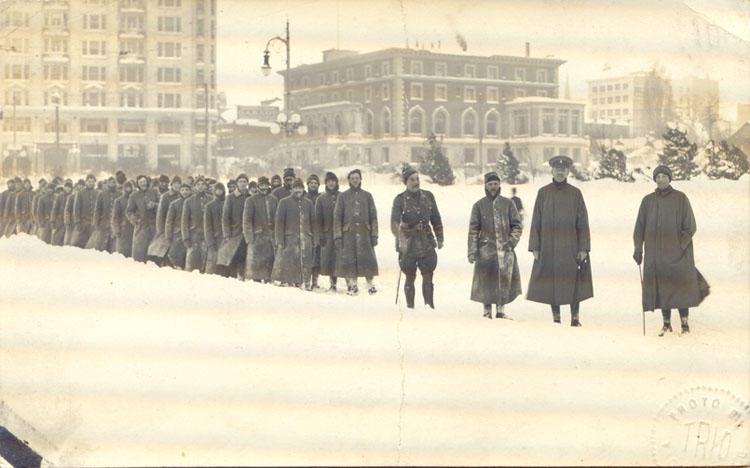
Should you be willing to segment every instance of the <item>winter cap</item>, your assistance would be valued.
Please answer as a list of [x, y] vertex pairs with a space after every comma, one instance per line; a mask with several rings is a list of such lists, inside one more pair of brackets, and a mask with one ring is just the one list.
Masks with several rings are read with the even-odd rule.
[[281, 176], [277, 174], [276, 174], [272, 176], [271, 181], [277, 180], [279, 181], [281, 180]]
[[85, 183], [83, 179], [79, 179], [76, 184], [76, 185], [81, 186], [85, 186]]
[[288, 177], [295, 177], [295, 173], [293, 168], [285, 168], [283, 172], [283, 178], [285, 179]]
[[[182, 185], [182, 180], [180, 176], [174, 176], [171, 181], [171, 184], [177, 183], [181, 185]], [[166, 179], [167, 180], [163, 180], [160, 176], [159, 181], [161, 182], [165, 182], [169, 183], [169, 179], [164, 176]]]
[[255, 181], [251, 181], [249, 184], [249, 188], [256, 188], [258, 187], [258, 183]]
[[249, 181], [249, 177], [244, 173], [242, 173], [238, 175], [235, 180], [238, 181], [241, 179], [244, 179], [245, 181]]
[[64, 190], [63, 186], [59, 185], [54, 187], [54, 191], [57, 193], [60, 193], [64, 191]]
[[296, 178], [293, 183], [292, 186], [292, 188], [300, 188], [304, 189], [304, 184], [301, 178]]
[[150, 182], [149, 178], [147, 176], [143, 175], [138, 175], [135, 180], [136, 180], [136, 185], [140, 179], [144, 179], [148, 182]]
[[570, 157], [563, 155], [555, 156], [549, 160], [549, 166], [557, 168], [568, 168], [573, 165], [573, 161]]
[[134, 187], [134, 183], [131, 181], [126, 181], [123, 185], [123, 189], [128, 188], [128, 187], [132, 190]]
[[199, 176], [194, 180], [194, 184], [192, 185], [198, 185], [196, 184], [202, 183], [208, 185], [208, 181], [202, 176]]
[[269, 179], [265, 176], [262, 176], [258, 178], [258, 185], [264, 185], [262, 184], [269, 185], [270, 185]]
[[308, 176], [307, 181], [308, 185], [311, 181], [315, 180], [314, 181], [318, 182], [318, 184], [320, 183], [319, 176], [316, 174], [310, 174], [312, 175]]
[[668, 166], [663, 165], [659, 165], [654, 169], [653, 174], [653, 179], [655, 180], [657, 175], [659, 174], [663, 174], [669, 177], [670, 181], [671, 181], [673, 177], [672, 172]]
[[180, 189], [184, 188], [188, 188], [188, 189], [192, 190], [192, 186], [186, 183], [182, 183], [180, 186]]
[[233, 185], [236, 186], [236, 180], [234, 179], [229, 179], [227, 183], [227, 186]]
[[[170, 180], [168, 176], [164, 174], [163, 174], [159, 176], [158, 181], [160, 183], [170, 183]], [[174, 177], [177, 178], [179, 181], [179, 177], [177, 176]], [[172, 182], [174, 182], [174, 178], [173, 177]]]
[[484, 184], [488, 183], [492, 181], [496, 181], [500, 182], [500, 179], [498, 175], [495, 171], [487, 172], [484, 176]]
[[224, 184], [220, 182], [216, 183], [213, 187], [215, 191], [218, 187], [219, 188], [223, 191], [226, 192], [226, 190]]
[[330, 180], [336, 181], [338, 184], [338, 178], [335, 173], [331, 172], [326, 172], [325, 177], [325, 182], [327, 182]]
[[95, 181], [96, 181], [96, 177], [92, 174], [89, 174], [87, 175], [85, 180], [88, 181], [90, 179], [94, 180]]
[[402, 179], [403, 183], [406, 183], [410, 176], [418, 172], [415, 168], [410, 165], [406, 165], [402, 170]]
[[116, 170], [115, 176], [117, 183], [121, 185], [125, 183], [127, 180], [126, 174], [122, 170], [118, 170], [117, 172]]
[[348, 179], [354, 174], [358, 174], [360, 177], [361, 179], [361, 171], [358, 169], [354, 169], [347, 174], [347, 179]]
[[42, 185], [46, 185], [47, 183], [46, 179], [45, 178], [41, 178], [38, 180], [38, 184]]

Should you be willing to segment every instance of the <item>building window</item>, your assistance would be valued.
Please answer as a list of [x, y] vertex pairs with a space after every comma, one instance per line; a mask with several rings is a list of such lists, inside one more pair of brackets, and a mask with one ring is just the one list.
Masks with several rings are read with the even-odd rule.
[[618, 83], [614, 85], [614, 90], [615, 90], [619, 91], [621, 87], [620, 83]]
[[381, 88], [382, 94], [382, 100], [389, 100], [390, 98], [390, 85], [388, 84], [383, 84]]
[[157, 81], [163, 83], [181, 83], [181, 69], [177, 68], [167, 67], [169, 68], [161, 67], [157, 71]]
[[368, 86], [364, 90], [364, 96], [365, 102], [370, 102], [372, 97], [372, 88]]
[[612, 85], [607, 85], [606, 87], [607, 91], [612, 91], [613, 87], [612, 89]]
[[162, 120], [157, 123], [158, 134], [181, 134], [181, 122], [174, 120]]
[[67, 64], [62, 64], [57, 63], [53, 64], [44, 64], [44, 76], [46, 80], [68, 80], [68, 68]]
[[622, 112], [623, 114], [624, 115], [628, 115], [629, 113], [629, 109], [625, 108], [625, 110], [624, 108]]
[[381, 64], [381, 76], [386, 76], [390, 75], [390, 62], [386, 61]]
[[64, 54], [68, 54], [68, 40], [60, 38], [44, 38], [44, 53]]
[[144, 49], [144, 43], [142, 39], [125, 39], [120, 41], [120, 55], [124, 56], [131, 55], [143, 55]]
[[410, 88], [410, 99], [413, 100], [422, 100], [423, 98], [423, 87], [421, 83], [411, 83]]
[[516, 81], [526, 81], [526, 69], [524, 68], [515, 68], [514, 72], [514, 76]]
[[528, 115], [528, 111], [522, 110], [513, 111], [513, 132], [514, 136], [524, 136], [529, 134]]
[[120, 82], [136, 83], [144, 82], [144, 69], [142, 65], [120, 65]]
[[436, 84], [435, 87], [435, 100], [438, 101], [447, 101], [447, 85], [443, 84]]
[[617, 95], [619, 96], [615, 96], [615, 103], [620, 103], [621, 101], [621, 96]]
[[476, 163], [476, 153], [475, 148], [465, 148], [463, 149], [464, 159], [464, 164], [467, 165], [472, 164], [472, 165]]
[[121, 93], [120, 96], [120, 103], [121, 107], [139, 108], [143, 106], [143, 95], [141, 92], [133, 90], [129, 90]]
[[628, 88], [628, 83], [623, 83], [622, 86], [622, 90], [627, 90]]
[[580, 127], [580, 112], [578, 111], [572, 111], [571, 114], [571, 129], [570, 133], [573, 135], [579, 135], [581, 134]]
[[157, 51], [158, 57], [163, 58], [181, 58], [181, 43], [177, 42], [159, 42], [157, 47]]
[[81, 118], [80, 121], [80, 129], [81, 133], [107, 133], [108, 130], [107, 119], [91, 119]]
[[370, 65], [365, 65], [364, 68], [364, 77], [367, 78], [371, 78], [372, 76], [372, 66]]
[[96, 88], [90, 88], [85, 90], [82, 94], [82, 105], [90, 107], [102, 107], [106, 105], [106, 99], [104, 91], [100, 89]]
[[545, 69], [538, 69], [536, 73], [537, 82], [540, 82], [545, 83], [548, 81], [548, 77], [547, 70]]
[[384, 107], [382, 113], [382, 131], [383, 135], [389, 135], [392, 133], [391, 124], [391, 113], [389, 108]]
[[145, 133], [146, 124], [145, 120], [125, 119], [118, 119], [118, 132], [121, 133], [142, 134]]
[[82, 55], [91, 56], [106, 56], [106, 41], [98, 41], [92, 40], [90, 41], [82, 41]]
[[158, 6], [163, 7], [180, 7], [181, 5], [181, 0], [158, 0]]
[[424, 114], [423, 110], [419, 107], [415, 107], [410, 110], [409, 115], [409, 133], [415, 135], [422, 135], [424, 132]]
[[94, 30], [102, 30], [106, 29], [106, 15], [98, 14], [83, 14], [83, 29]]
[[569, 134], [569, 120], [568, 115], [569, 115], [567, 110], [558, 110], [558, 129], [557, 133], [566, 135]]
[[499, 92], [498, 88], [494, 87], [488, 87], [487, 90], [487, 102], [492, 103], [498, 103], [499, 101]]
[[464, 76], [468, 78], [475, 78], [476, 76], [476, 65], [472, 64], [465, 64], [464, 69]]
[[443, 108], [438, 108], [433, 115], [433, 133], [437, 135], [444, 135], [447, 133], [448, 125], [448, 115], [447, 111]]
[[463, 114], [462, 119], [462, 134], [465, 136], [472, 136], [476, 135], [476, 125], [477, 117], [475, 111], [470, 109]]
[[157, 22], [158, 32], [182, 32], [181, 23], [181, 17], [163, 16], [159, 16]]
[[627, 103], [629, 101], [629, 97], [628, 95], [624, 95], [623, 97], [622, 95], [622, 101], [623, 103]]
[[542, 97], [548, 97], [548, 92], [545, 90], [537, 90], [537, 96]]
[[[64, 90], [60, 88], [54, 87], [44, 92], [44, 102], [45, 106], [52, 105], [68, 105], [68, 93]], [[9, 101], [6, 99], [7, 104], [13, 101]]]
[[354, 72], [353, 68], [349, 67], [351, 68], [347, 68], [345, 72], [346, 76], [346, 81], [353, 81], [354, 79]]
[[371, 110], [368, 109], [365, 113], [364, 118], [364, 133], [367, 135], [372, 135], [374, 131], [374, 116]]
[[14, 87], [14, 88], [6, 90], [5, 95], [5, 103], [9, 105], [29, 105], [29, 94], [28, 90]]
[[196, 61], [200, 63], [206, 62], [205, 61], [205, 46], [202, 44], [197, 44], [196, 47]]
[[337, 84], [339, 81], [339, 72], [336, 70], [335, 70], [331, 72], [331, 83], [333, 84]]
[[485, 122], [485, 133], [487, 136], [496, 137], [498, 136], [499, 119], [499, 115], [496, 111], [491, 111], [486, 115]]
[[474, 86], [465, 86], [464, 89], [464, 102], [476, 102], [476, 90]]
[[423, 62], [421, 61], [412, 60], [411, 63], [411, 74], [414, 75], [422, 75], [423, 73]]
[[519, 98], [520, 97], [524, 97], [526, 96], [526, 92], [525, 89], [517, 88], [514, 90], [515, 96], [515, 97]]
[[[67, 29], [68, 25], [68, 12], [45, 12], [44, 21], [44, 27], [47, 28], [63, 29]], [[4, 25], [9, 26], [6, 16], [6, 21]]]
[[343, 120], [340, 114], [336, 114], [334, 118], [334, 124], [336, 132], [337, 135], [342, 136], [347, 134], [346, 128], [345, 128]]
[[59, 120], [59, 126], [57, 121], [54, 119], [49, 119], [45, 121], [44, 128], [45, 133], [54, 133], [59, 129], [59, 133], [67, 133], [69, 128], [68, 122], [64, 120]]
[[106, 81], [106, 68], [98, 66], [90, 66], [84, 65], [82, 68], [82, 74], [81, 78], [85, 81]]
[[[29, 65], [15, 64], [5, 64], [5, 79], [13, 79], [17, 80], [24, 79], [29, 79]], [[45, 65], [45, 78], [47, 78], [46, 72], [48, 65]]]
[[31, 118], [17, 118], [15, 119], [5, 119], [3, 122], [3, 130], [10, 132], [16, 131], [17, 132], [22, 132], [26, 133], [31, 131]]
[[389, 147], [382, 147], [381, 150], [381, 154], [382, 162], [385, 163], [389, 163], [390, 161], [390, 154]]
[[496, 66], [488, 66], [487, 69], [487, 78], [490, 79], [498, 79], [498, 67]]
[[177, 93], [159, 93], [158, 95], [157, 106], [161, 108], [181, 108], [181, 95]]
[[447, 64], [443, 62], [438, 62], [436, 63], [435, 64], [435, 75], [443, 77], [447, 76]]

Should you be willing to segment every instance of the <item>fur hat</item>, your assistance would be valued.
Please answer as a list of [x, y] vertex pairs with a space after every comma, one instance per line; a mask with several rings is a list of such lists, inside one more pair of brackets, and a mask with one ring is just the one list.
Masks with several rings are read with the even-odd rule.
[[72, 180], [69, 179], [65, 181], [64, 186], [64, 187], [68, 187], [72, 188], [73, 187], [73, 183]]
[[283, 172], [283, 178], [285, 179], [288, 177], [295, 177], [295, 172], [293, 168], [285, 168]]
[[214, 190], [218, 189], [219, 187], [222, 191], [226, 192], [226, 189], [223, 183], [219, 182], [218, 182], [213, 186]]
[[[169, 178], [166, 174], [163, 174], [159, 176], [158, 181], [160, 183], [170, 183], [170, 179]], [[179, 176], [175, 176], [172, 180], [173, 183], [175, 178], [177, 178], [179, 181]]]
[[118, 170], [117, 172], [116, 170], [115, 176], [117, 183], [121, 185], [125, 183], [127, 180], [126, 174], [122, 170]]
[[245, 181], [249, 181], [249, 177], [244, 173], [242, 173], [238, 175], [235, 180], [238, 181], [241, 179], [245, 179]]
[[256, 188], [258, 187], [258, 183], [255, 181], [250, 181], [249, 186], [249, 188]]
[[86, 176], [85, 180], [88, 181], [90, 179], [94, 179], [92, 180], [96, 181], [96, 177], [92, 174], [90, 173], [87, 175]]
[[128, 179], [123, 185], [123, 190], [128, 187], [132, 190], [134, 189], [134, 185], [133, 181], [129, 181]]
[[296, 178], [293, 183], [292, 186], [293, 190], [295, 188], [300, 188], [304, 189], [304, 184], [301, 178]]
[[657, 175], [659, 174], [663, 174], [669, 177], [670, 181], [672, 181], [673, 177], [671, 169], [667, 166], [663, 165], [659, 165], [654, 169], [653, 174], [653, 179], [655, 180]]
[[349, 178], [354, 174], [358, 174], [360, 177], [360, 179], [362, 175], [360, 170], [358, 169], [354, 169], [347, 174], [347, 179], [351, 179]]
[[324, 179], [326, 183], [330, 180], [336, 181], [338, 184], [338, 178], [335, 173], [331, 172], [326, 172], [325, 177], [325, 179]]
[[418, 172], [415, 168], [410, 165], [406, 165], [402, 170], [402, 179], [403, 183], [407, 183], [406, 182], [410, 176]]
[[269, 180], [266, 176], [262, 176], [258, 178], [258, 185], [262, 185], [264, 184], [266, 185], [270, 185], [270, 181]]
[[[178, 184], [182, 185], [182, 180], [180, 176], [174, 176], [171, 181], [171, 184], [178, 183]], [[160, 176], [159, 181], [161, 182], [165, 182], [169, 183], [170, 182], [168, 178], [165, 180], [163, 180]]]
[[308, 185], [312, 180], [316, 181], [319, 185], [320, 181], [319, 176], [316, 174], [312, 174], [308, 176], [307, 181]]
[[498, 175], [495, 171], [487, 172], [484, 176], [484, 182], [485, 184], [491, 181], [496, 181], [500, 182], [500, 179]]
[[229, 179], [227, 183], [227, 186], [232, 185], [236, 186], [237, 184], [236, 185], [236, 180], [234, 179]]

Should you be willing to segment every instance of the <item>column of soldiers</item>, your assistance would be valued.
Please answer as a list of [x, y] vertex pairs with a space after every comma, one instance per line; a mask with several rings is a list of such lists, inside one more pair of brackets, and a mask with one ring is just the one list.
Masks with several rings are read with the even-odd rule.
[[[75, 183], [69, 179], [40, 180], [35, 191], [29, 179], [12, 178], [0, 196], [0, 234], [29, 233], [52, 245], [66, 245], [120, 254], [140, 262], [152, 261], [160, 266], [312, 290], [319, 288], [320, 275], [329, 277], [328, 291], [337, 292], [339, 278], [343, 277], [349, 295], [358, 295], [358, 279], [364, 276], [368, 293], [376, 294], [378, 228], [377, 213], [372, 195], [362, 188], [362, 174], [357, 168], [347, 174], [348, 189], [340, 193], [338, 177], [330, 171], [324, 177], [322, 193], [318, 175], [310, 175], [304, 184], [290, 167], [280, 176], [260, 177], [254, 182], [244, 173], [224, 184], [201, 176], [185, 178], [161, 176], [155, 179], [141, 174], [131, 182], [121, 170], [98, 185], [93, 174]], [[570, 306], [571, 327], [581, 327], [580, 303], [594, 296], [589, 256], [591, 246], [588, 216], [582, 192], [567, 182], [572, 160], [564, 155], [550, 159], [553, 182], [539, 189], [531, 217], [528, 248], [534, 258], [526, 299], [550, 305], [553, 322], [561, 323], [561, 305]], [[663, 325], [660, 337], [671, 331], [671, 309], [678, 308], [683, 333], [689, 332], [688, 314], [708, 293], [709, 287], [694, 265], [692, 239], [697, 227], [687, 196], [671, 187], [671, 171], [662, 165], [653, 172], [657, 190], [643, 199], [634, 230], [634, 261], [643, 268], [643, 311], [662, 309]], [[523, 293], [515, 250], [523, 232], [523, 206], [519, 197], [501, 197], [500, 179], [494, 171], [484, 175], [484, 196], [471, 207], [468, 240], [468, 261], [475, 266], [470, 299], [482, 304], [484, 317], [493, 318], [509, 318], [505, 307]], [[424, 305], [435, 308], [433, 275], [444, 240], [443, 222], [433, 193], [420, 188], [419, 173], [407, 166], [401, 174], [406, 190], [395, 197], [391, 212], [391, 226], [401, 272], [405, 275], [403, 290], [408, 309], [415, 306], [417, 270], [420, 274]]]

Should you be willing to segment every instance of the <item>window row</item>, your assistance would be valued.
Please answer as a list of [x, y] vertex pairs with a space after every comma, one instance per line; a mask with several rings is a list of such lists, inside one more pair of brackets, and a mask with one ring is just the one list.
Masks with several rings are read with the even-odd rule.
[[[108, 119], [93, 118], [81, 118], [78, 123], [80, 132], [85, 133], [106, 134], [109, 130], [109, 123]], [[146, 134], [146, 121], [141, 119], [118, 119], [116, 128], [118, 133], [127, 134]], [[3, 130], [21, 132], [31, 132], [32, 119], [27, 117], [13, 119], [7, 119], [3, 121]], [[181, 121], [167, 120], [157, 121], [157, 131], [159, 135], [178, 135], [182, 133], [183, 126]], [[59, 130], [60, 133], [68, 133], [71, 129], [70, 121], [63, 119], [56, 121], [53, 119], [46, 119], [44, 122], [44, 132], [49, 133], [53, 133]]]
[[[526, 67], [513, 67], [513, 74], [511, 78], [500, 74], [501, 69], [499, 65], [493, 65], [479, 66], [476, 64], [449, 64], [446, 62], [430, 62], [426, 63], [432, 68], [426, 71], [425, 63], [420, 60], [410, 60], [406, 72], [413, 75], [428, 75], [444, 77], [451, 76], [469, 78], [500, 79], [504, 80], [527, 81], [527, 75], [530, 79], [532, 71], [534, 73], [535, 81], [545, 83], [550, 81], [550, 71], [545, 68], [532, 70]], [[481, 71], [481, 75], [477, 72]]]
[[[438, 135], [447, 135], [451, 134], [451, 117], [448, 111], [444, 108], [440, 107], [433, 112], [431, 118], [431, 127], [428, 126], [425, 111], [419, 106], [412, 107], [408, 114], [408, 133], [412, 135], [426, 135], [429, 128], [431, 133]], [[460, 128], [459, 132], [461, 136], [477, 136], [481, 127], [482, 136], [493, 137], [498, 137], [500, 130], [500, 113], [494, 109], [486, 113], [481, 123], [477, 112], [470, 108], [463, 111], [459, 118], [460, 124]]]
[[629, 88], [629, 83], [617, 83], [615, 84], [602, 85], [596, 86], [596, 85], [591, 88], [593, 93], [609, 91], [613, 91], [628, 90]]
[[592, 104], [596, 105], [600, 105], [618, 103], [625, 103], [629, 102], [629, 95], [624, 95], [622, 96], [618, 95], [616, 96], [609, 96], [605, 98], [604, 97], [600, 98], [592, 98]]
[[628, 117], [630, 116], [630, 111], [627, 107], [622, 109], [610, 109], [598, 111], [590, 111], [591, 118], [595, 120], [599, 118], [613, 117], [617, 117], [621, 116]]

